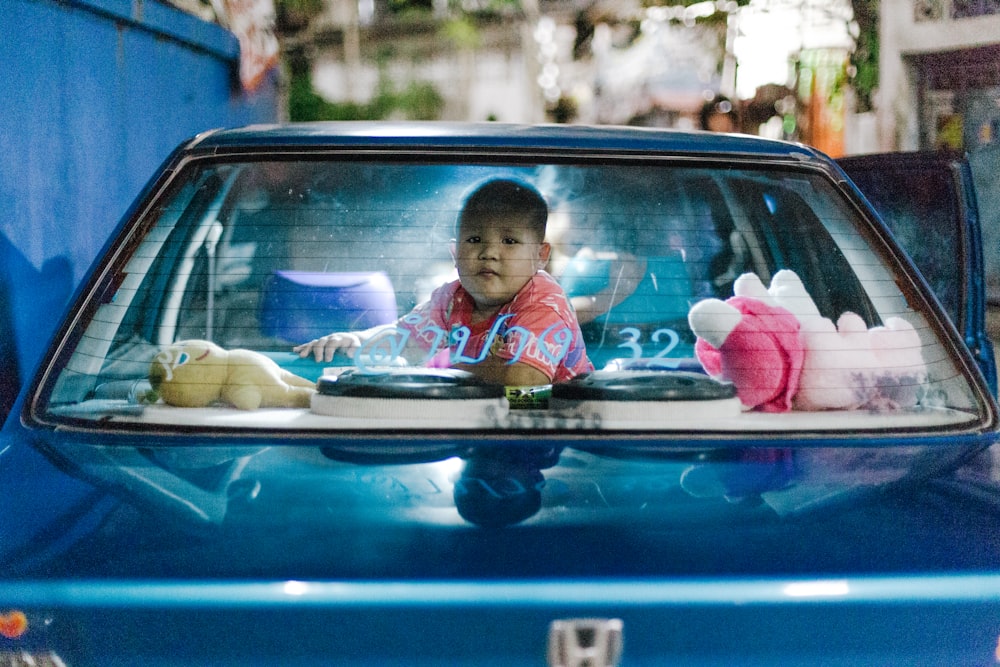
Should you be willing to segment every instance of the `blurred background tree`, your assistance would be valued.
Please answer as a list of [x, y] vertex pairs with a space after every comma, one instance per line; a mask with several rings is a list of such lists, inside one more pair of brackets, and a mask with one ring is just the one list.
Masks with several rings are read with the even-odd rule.
[[[744, 7], [770, 5], [760, 0], [331, 0], [274, 0], [288, 75], [288, 114], [290, 120], [362, 119], [455, 119], [496, 118], [518, 122], [626, 122], [649, 116], [649, 123], [673, 125], [690, 114], [690, 100], [677, 112], [678, 96], [699, 97], [721, 92], [733, 96], [738, 68], [733, 46], [737, 31], [733, 16]], [[857, 110], [868, 111], [878, 78], [878, 0], [849, 0], [857, 18], [851, 32], [858, 45], [851, 55], [848, 84], [857, 89]], [[796, 2], [773, 0], [782, 11], [794, 10]], [[508, 70], [484, 79], [484, 67]], [[823, 8], [813, 0], [801, 0], [802, 7]], [[597, 34], [603, 35], [602, 52], [595, 51]], [[553, 25], [545, 39], [538, 37], [542, 27]], [[774, 115], [774, 104], [768, 104], [767, 115]], [[682, 73], [697, 68], [685, 81]]]
[[873, 110], [873, 94], [879, 83], [879, 18], [880, 0], [852, 0], [851, 4], [857, 29], [855, 40], [856, 45], [851, 54], [851, 80], [856, 96], [857, 112], [865, 112]]

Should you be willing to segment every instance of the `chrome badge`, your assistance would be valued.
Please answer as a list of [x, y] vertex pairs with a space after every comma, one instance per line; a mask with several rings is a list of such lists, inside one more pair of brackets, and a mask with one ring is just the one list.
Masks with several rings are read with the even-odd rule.
[[550, 623], [548, 642], [548, 667], [617, 667], [620, 663], [623, 645], [623, 622], [619, 619], [586, 618], [557, 620]]

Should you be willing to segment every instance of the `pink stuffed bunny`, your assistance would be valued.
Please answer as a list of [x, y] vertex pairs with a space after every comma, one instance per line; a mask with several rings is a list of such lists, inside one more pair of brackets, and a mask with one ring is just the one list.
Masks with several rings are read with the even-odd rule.
[[888, 318], [883, 326], [870, 329], [856, 313], [845, 312], [835, 324], [822, 316], [798, 276], [788, 269], [774, 275], [770, 288], [766, 288], [755, 274], [743, 274], [734, 285], [735, 296], [724, 302], [713, 298], [699, 302], [689, 311], [689, 325], [698, 338], [694, 351], [708, 374], [734, 383], [741, 401], [747, 409], [766, 411], [849, 409], [895, 409], [917, 405], [927, 374], [918, 334], [908, 322], [897, 317]]

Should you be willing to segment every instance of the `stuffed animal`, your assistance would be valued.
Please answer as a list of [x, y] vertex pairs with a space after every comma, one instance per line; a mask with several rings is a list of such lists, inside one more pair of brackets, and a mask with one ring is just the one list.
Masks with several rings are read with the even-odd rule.
[[716, 299], [707, 299], [694, 304], [689, 313], [689, 325], [698, 338], [695, 347], [696, 355], [709, 375], [727, 380], [735, 385], [739, 399], [745, 407], [770, 412], [781, 412], [791, 409], [793, 398], [798, 389], [806, 352], [799, 335], [800, 323], [790, 311], [777, 305], [754, 274], [743, 274], [734, 285], [735, 296], [724, 302]]
[[181, 407], [204, 407], [220, 401], [244, 410], [250, 410], [262, 407], [308, 407], [316, 384], [280, 368], [277, 363], [263, 354], [243, 349], [226, 350], [211, 342], [202, 340], [185, 340], [174, 343], [156, 355], [150, 367], [149, 378], [154, 392], [168, 404]]
[[791, 270], [778, 271], [768, 289], [755, 274], [743, 274], [734, 285], [735, 296], [724, 302], [712, 298], [695, 304], [689, 314], [689, 324], [697, 337], [695, 353], [708, 374], [733, 382], [742, 403], [748, 409], [766, 411], [850, 409], [895, 409], [916, 406], [927, 378], [926, 365], [922, 357], [920, 337], [909, 322], [897, 317], [886, 318], [885, 325], [869, 329], [860, 316], [847, 311], [835, 323], [822, 316], [798, 276]]

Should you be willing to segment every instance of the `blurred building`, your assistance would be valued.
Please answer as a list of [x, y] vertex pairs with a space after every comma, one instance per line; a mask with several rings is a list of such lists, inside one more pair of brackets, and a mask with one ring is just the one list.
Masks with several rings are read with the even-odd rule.
[[444, 100], [439, 118], [450, 120], [544, 121], [698, 127], [701, 107], [720, 93], [731, 98], [737, 109], [746, 108], [739, 130], [810, 142], [834, 154], [843, 153], [845, 108], [841, 93], [853, 37], [849, 33], [852, 16], [850, 0], [796, 0], [708, 1], [685, 6], [647, 6], [638, 0], [610, 1], [539, 0], [516, 3], [465, 2], [457, 12], [455, 3], [428, 1], [325, 0], [326, 9], [299, 38], [308, 50], [313, 86], [323, 98], [341, 104], [367, 105], [388, 87], [399, 89], [416, 81], [434, 88]]
[[[542, 42], [571, 39], [565, 29], [554, 35], [556, 28], [572, 21], [572, 2], [543, 2], [544, 12], [531, 2], [494, 8], [487, 2], [467, 2], [465, 12], [454, 11], [446, 2], [399, 2], [355, 0], [325, 0], [326, 8], [296, 40], [309, 61], [314, 89], [325, 99], [338, 104], [367, 105], [389, 89], [401, 92], [416, 85], [439, 94], [443, 102], [438, 118], [445, 120], [495, 120], [511, 122], [541, 122], [546, 120], [545, 77], [554, 78], [546, 68], [545, 55], [554, 56]], [[407, 117], [407, 108], [394, 110], [389, 117]]]
[[858, 114], [850, 85], [851, 55], [858, 35], [851, 0], [752, 0], [748, 3], [709, 1], [682, 7], [648, 7], [638, 0], [532, 0], [513, 4], [468, 0], [460, 5], [440, 0], [324, 0], [326, 9], [305, 34], [314, 87], [323, 98], [342, 103], [367, 103], [384, 90], [417, 81], [441, 95], [439, 117], [446, 120], [547, 121], [697, 127], [699, 106], [719, 93], [729, 96], [741, 111], [741, 131], [801, 141], [834, 155], [898, 148], [963, 147], [996, 140], [1000, 81], [1000, 7], [996, 0], [881, 0], [878, 41], [880, 82], [868, 112]]
[[1000, 142], [1000, 4], [994, 0], [882, 0], [880, 38], [880, 85], [876, 101], [878, 146], [881, 150], [950, 148], [965, 151]]

